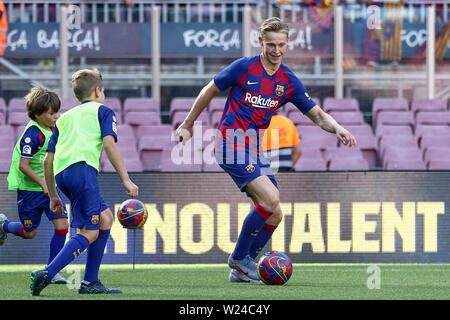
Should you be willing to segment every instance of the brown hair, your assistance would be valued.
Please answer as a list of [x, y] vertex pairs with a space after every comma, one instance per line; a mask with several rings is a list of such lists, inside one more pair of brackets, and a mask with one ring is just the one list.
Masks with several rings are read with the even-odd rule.
[[266, 33], [269, 32], [276, 32], [285, 33], [288, 37], [289, 35], [289, 28], [287, 24], [284, 21], [277, 17], [271, 17], [273, 18], [269, 18], [264, 21], [263, 22], [260, 27], [260, 34], [263, 40], [265, 40]]
[[33, 120], [36, 120], [36, 116], [51, 110], [55, 113], [59, 111], [61, 103], [58, 95], [54, 92], [44, 88], [38, 85], [34, 85], [31, 89], [29, 93], [25, 96], [26, 104], [27, 116]]
[[77, 99], [81, 102], [90, 96], [96, 87], [103, 88], [103, 82], [101, 73], [98, 69], [94, 68], [95, 69], [84, 69], [76, 71], [72, 76], [72, 85], [74, 93]]

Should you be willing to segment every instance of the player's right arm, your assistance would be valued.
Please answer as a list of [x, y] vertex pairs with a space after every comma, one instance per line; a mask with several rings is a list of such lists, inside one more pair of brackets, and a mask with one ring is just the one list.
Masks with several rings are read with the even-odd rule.
[[201, 91], [194, 102], [192, 107], [189, 113], [186, 118], [181, 125], [177, 128], [176, 132], [176, 136], [180, 142], [184, 143], [192, 137], [193, 133], [193, 128], [195, 120], [198, 118], [205, 108], [209, 105], [211, 101], [221, 91], [215, 84], [214, 80], [211, 80]]

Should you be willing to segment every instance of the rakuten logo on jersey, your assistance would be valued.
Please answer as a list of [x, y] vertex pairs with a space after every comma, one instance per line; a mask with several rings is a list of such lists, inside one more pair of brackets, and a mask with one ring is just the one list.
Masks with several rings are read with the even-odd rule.
[[252, 95], [250, 92], [246, 92], [245, 95], [244, 101], [250, 103], [253, 107], [258, 108], [270, 108], [275, 107], [278, 105], [279, 101], [271, 99], [272, 98], [264, 98], [260, 95], [256, 96]]

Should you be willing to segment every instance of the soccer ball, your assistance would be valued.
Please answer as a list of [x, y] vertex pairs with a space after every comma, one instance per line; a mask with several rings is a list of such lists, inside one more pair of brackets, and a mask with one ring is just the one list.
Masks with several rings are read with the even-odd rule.
[[117, 217], [119, 221], [124, 228], [133, 229], [137, 229], [142, 227], [145, 223], [147, 219], [148, 213], [146, 208], [144, 204], [140, 201], [136, 199], [128, 199], [121, 204], [117, 212]]
[[265, 284], [270, 285], [282, 285], [286, 283], [289, 279], [292, 273], [292, 263], [290, 258], [285, 254], [281, 252], [275, 251], [271, 251], [264, 254], [260, 259], [257, 265], [257, 270], [260, 278]]

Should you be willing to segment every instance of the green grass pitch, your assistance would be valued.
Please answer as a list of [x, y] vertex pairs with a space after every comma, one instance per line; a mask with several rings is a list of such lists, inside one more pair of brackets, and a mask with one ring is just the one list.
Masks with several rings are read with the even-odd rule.
[[[423, 300], [450, 300], [450, 265], [444, 264], [373, 264], [378, 271], [374, 273], [369, 264], [294, 264], [292, 278], [283, 286], [274, 286], [238, 283], [229, 283], [228, 278], [229, 268], [224, 264], [219, 265], [136, 265], [134, 271], [132, 265], [102, 265], [100, 272], [100, 278], [105, 285], [122, 289], [123, 295], [99, 295], [93, 296], [79, 295], [76, 289], [61, 285], [51, 285], [44, 289], [39, 297], [31, 297], [29, 288], [31, 271], [44, 267], [40, 265], [0, 265], [0, 300], [20, 300], [24, 299], [39, 300], [57, 299], [72, 300], [114, 299], [127, 300], [294, 300], [400, 300], [418, 299]], [[61, 274], [74, 283], [79, 276], [83, 277], [84, 265], [72, 265], [71, 269], [64, 269]]]

